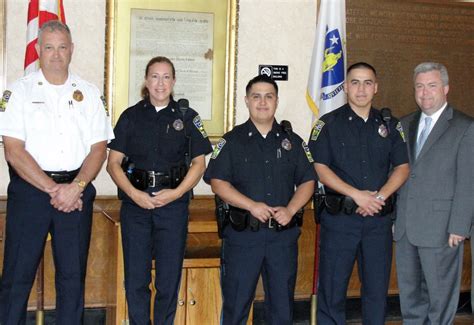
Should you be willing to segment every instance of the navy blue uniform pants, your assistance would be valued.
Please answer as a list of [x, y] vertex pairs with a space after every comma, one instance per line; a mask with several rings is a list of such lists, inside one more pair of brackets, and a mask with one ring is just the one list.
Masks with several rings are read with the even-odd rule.
[[357, 214], [349, 215], [341, 214], [331, 215], [324, 211], [321, 220], [320, 269], [318, 292], [317, 321], [319, 325], [346, 324], [345, 306], [347, 289], [355, 261], [357, 259], [360, 280], [362, 284], [361, 291], [363, 325], [384, 325], [386, 301], [390, 275], [392, 252], [392, 233], [391, 229], [392, 223], [389, 216], [381, 217], [363, 217]]
[[88, 185], [83, 193], [83, 210], [69, 213], [60, 212], [50, 204], [50, 196], [32, 186], [17, 176], [12, 176], [8, 189], [5, 250], [3, 269], [3, 279], [0, 294], [0, 323], [4, 325], [25, 324], [28, 298], [43, 251], [48, 232], [51, 233], [53, 255], [55, 266], [56, 307], [56, 323], [61, 325], [82, 324], [84, 304], [84, 286], [91, 229], [93, 206], [96, 191], [92, 184]]
[[255, 295], [256, 286], [261, 273], [265, 292], [265, 320], [267, 324], [293, 324], [293, 313], [294, 291], [296, 282], [298, 249], [297, 243], [300, 232], [298, 227], [293, 228], [279, 232], [266, 228], [262, 228], [256, 232], [249, 230], [237, 233], [229, 225], [224, 231], [224, 235], [222, 249], [221, 282], [223, 297], [223, 305], [221, 317], [221, 323], [226, 325], [235, 324], [246, 324], [251, 305]]
[[151, 293], [150, 289], [152, 260], [155, 259], [155, 281], [156, 295], [154, 303], [154, 324], [173, 324], [176, 308], [187, 234], [188, 216], [188, 200], [178, 200], [163, 207], [150, 210], [143, 209], [132, 203], [126, 201], [122, 202], [121, 213], [122, 241], [124, 256], [125, 282], [126, 296], [128, 304], [130, 324], [150, 324], [150, 305]]

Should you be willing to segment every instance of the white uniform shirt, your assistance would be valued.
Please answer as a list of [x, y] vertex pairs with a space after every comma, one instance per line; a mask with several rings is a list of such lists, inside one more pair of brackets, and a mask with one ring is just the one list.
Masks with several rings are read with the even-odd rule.
[[4, 93], [0, 115], [0, 135], [12, 137], [24, 141], [26, 149], [44, 171], [71, 171], [79, 168], [90, 151], [92, 145], [98, 142], [114, 138], [109, 115], [105, 107], [105, 103], [97, 87], [71, 73], [65, 84], [60, 88], [49, 83], [40, 70], [30, 74], [18, 80]]

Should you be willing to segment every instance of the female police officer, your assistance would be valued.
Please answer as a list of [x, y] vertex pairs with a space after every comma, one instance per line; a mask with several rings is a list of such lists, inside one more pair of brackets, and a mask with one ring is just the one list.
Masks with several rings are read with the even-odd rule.
[[[189, 192], [198, 182], [205, 170], [205, 157], [212, 149], [200, 117], [194, 110], [180, 107], [173, 99], [172, 93], [175, 82], [175, 69], [173, 64], [167, 57], [154, 57], [147, 63], [145, 74], [145, 82], [142, 92], [143, 100], [123, 112], [114, 128], [115, 138], [109, 145], [110, 151], [107, 170], [118, 187], [122, 205], [121, 210], [122, 240], [124, 259], [126, 297], [129, 305], [129, 316], [131, 324], [148, 324], [150, 320], [150, 303], [151, 261], [155, 258], [156, 272], [155, 287], [157, 293], [154, 304], [154, 324], [172, 324], [176, 310], [177, 296], [185, 247], [188, 217]], [[126, 165], [127, 175], [122, 168], [124, 158], [128, 159]], [[185, 155], [189, 155], [191, 166], [186, 166]]]

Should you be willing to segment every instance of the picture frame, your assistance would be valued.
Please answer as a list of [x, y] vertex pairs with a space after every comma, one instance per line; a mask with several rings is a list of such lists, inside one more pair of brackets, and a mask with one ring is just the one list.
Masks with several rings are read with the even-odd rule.
[[153, 56], [166, 56], [174, 63], [176, 70], [176, 84], [174, 88], [174, 99], [189, 98], [190, 106], [200, 114], [209, 137], [214, 142], [235, 125], [236, 66], [239, 0], [184, 0], [164, 1], [142, 0], [107, 0], [106, 11], [105, 96], [112, 115], [112, 122], [114, 126], [123, 110], [137, 103], [144, 78], [146, 64]]
[[6, 16], [5, 12], [6, 0], [0, 0], [0, 91], [2, 94], [6, 87]]

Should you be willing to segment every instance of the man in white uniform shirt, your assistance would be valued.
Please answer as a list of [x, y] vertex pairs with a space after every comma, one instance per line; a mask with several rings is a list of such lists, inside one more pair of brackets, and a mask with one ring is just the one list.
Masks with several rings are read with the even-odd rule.
[[96, 176], [106, 158], [106, 144], [113, 136], [105, 101], [96, 87], [68, 71], [74, 47], [68, 27], [58, 21], [49, 21], [40, 28], [36, 49], [39, 55], [41, 70], [30, 74], [13, 83], [4, 93], [0, 103], [0, 133], [3, 137], [6, 160], [9, 166], [10, 180], [8, 190], [6, 236], [2, 284], [0, 292], [0, 325], [25, 324], [27, 302], [48, 233], [52, 234], [52, 246], [55, 265], [56, 299], [56, 324], [82, 324], [84, 304], [84, 286], [91, 227], [95, 189], [91, 182]]

